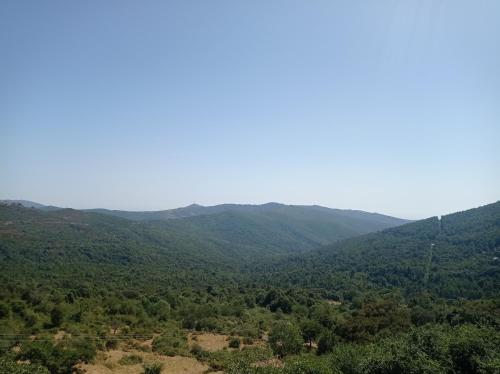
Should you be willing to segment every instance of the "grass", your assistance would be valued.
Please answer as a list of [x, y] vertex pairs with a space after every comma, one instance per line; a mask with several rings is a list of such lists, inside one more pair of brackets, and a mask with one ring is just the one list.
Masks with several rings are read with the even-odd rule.
[[118, 362], [121, 365], [132, 365], [139, 364], [143, 362], [143, 358], [141, 356], [132, 354], [133, 355], [128, 355], [121, 358]]

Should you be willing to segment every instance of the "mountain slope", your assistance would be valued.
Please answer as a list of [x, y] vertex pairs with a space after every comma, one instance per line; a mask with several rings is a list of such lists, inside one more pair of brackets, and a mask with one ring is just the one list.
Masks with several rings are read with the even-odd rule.
[[[270, 203], [261, 205], [249, 205], [227, 204], [205, 207], [194, 204], [187, 207], [164, 211], [140, 212], [120, 211], [101, 209], [81, 210], [87, 214], [100, 214], [128, 220], [153, 229], [158, 236], [165, 232], [175, 232], [179, 235], [188, 238], [196, 238], [203, 243], [198, 245], [200, 251], [204, 251], [205, 239], [214, 242], [216, 246], [232, 253], [237, 253], [241, 256], [286, 254], [290, 252], [308, 250], [343, 239], [403, 224], [409, 221], [379, 214], [360, 211], [333, 209], [316, 206], [298, 206]], [[2, 205], [18, 205], [45, 211], [57, 211], [63, 208], [50, 207], [27, 201], [5, 201]]]
[[39, 203], [27, 200], [0, 200], [0, 205], [9, 206], [21, 206], [25, 208], [30, 208], [48, 211], [61, 209], [63, 208], [48, 205], [44, 205]]
[[231, 263], [242, 258], [247, 253], [237, 253], [233, 247], [224, 243], [195, 235], [189, 236], [178, 233], [173, 228], [153, 226], [148, 223], [140, 223], [110, 216], [69, 209], [61, 209], [54, 211], [45, 211], [14, 206], [0, 206], [0, 258], [3, 262], [11, 260], [38, 260], [39, 256], [46, 263], [87, 262], [92, 263], [127, 264], [155, 262], [165, 264], [190, 264], [194, 266], [200, 263]]
[[150, 212], [140, 212], [112, 211], [100, 209], [90, 211], [140, 221], [165, 221], [156, 225], [160, 226], [169, 227], [184, 233], [200, 235], [218, 239], [238, 245], [266, 248], [282, 253], [293, 250], [304, 250], [331, 243], [343, 239], [400, 225], [409, 221], [374, 213], [369, 213], [361, 211], [331, 209], [318, 206], [298, 206], [270, 203], [261, 205], [248, 205], [226, 204], [208, 207], [193, 205], [183, 208], [164, 211]]
[[22, 206], [26, 208], [32, 208], [41, 209], [45, 207], [45, 205], [37, 203], [32, 201], [24, 200], [0, 200], [0, 205], [18, 205]]
[[343, 289], [350, 289], [354, 283], [359, 287], [396, 287], [411, 293], [426, 290], [441, 296], [450, 298], [461, 297], [478, 298], [484, 296], [498, 296], [500, 287], [500, 202], [482, 207], [444, 216], [440, 220], [436, 217], [385, 230], [380, 232], [346, 240], [303, 255], [295, 256], [269, 264], [259, 264], [250, 272], [261, 271], [260, 275], [269, 281], [283, 284], [322, 288], [341, 293]]
[[175, 219], [228, 212], [255, 213], [276, 213], [298, 215], [303, 215], [320, 214], [341, 217], [348, 217], [388, 226], [394, 226], [408, 222], [410, 221], [375, 213], [370, 213], [358, 210], [349, 210], [335, 209], [314, 205], [309, 206], [305, 205], [288, 205], [277, 203], [268, 203], [260, 205], [242, 204], [223, 204], [212, 206], [203, 206], [196, 204], [174, 209], [158, 211], [129, 211], [100, 209], [87, 209], [86, 211], [94, 212], [116, 216], [132, 220], [162, 220]]
[[293, 251], [309, 249], [325, 238], [331, 221], [322, 226], [314, 214], [316, 227], [312, 230], [313, 223], [303, 211], [286, 212], [287, 222], [280, 214], [281, 208], [270, 213], [254, 213], [226, 212], [173, 220], [137, 222], [107, 215], [67, 209], [48, 211], [24, 208], [17, 205], [0, 205], [0, 270], [6, 275], [13, 269], [19, 274], [28, 275], [37, 269], [45, 274], [56, 268], [51, 274], [65, 274], [70, 276], [75, 272], [124, 272], [150, 278], [180, 277], [184, 283], [190, 279], [200, 283], [209, 275], [240, 276], [241, 270], [246, 270], [245, 278], [264, 284], [284, 287], [297, 286], [322, 289], [347, 298], [353, 298], [352, 289], [383, 288], [399, 288], [408, 293], [427, 291], [448, 298], [464, 297], [473, 298], [498, 295], [500, 285], [500, 201], [483, 207], [445, 216], [440, 220], [436, 217], [345, 240], [304, 254], [293, 255]]
[[0, 258], [6, 263], [19, 261], [27, 264], [40, 258], [47, 263], [63, 264], [69, 261], [74, 263], [127, 265], [153, 263], [157, 266], [208, 266], [214, 264], [236, 265], [256, 257], [261, 258], [277, 255], [282, 255], [299, 250], [306, 250], [369, 230], [375, 230], [381, 225], [401, 222], [388, 216], [382, 223], [367, 213], [343, 212], [344, 216], [333, 214], [328, 209], [320, 208], [305, 209], [275, 204], [263, 206], [237, 206], [233, 211], [221, 206], [211, 208], [212, 214], [193, 216], [188, 218], [152, 221], [134, 221], [109, 215], [69, 209], [52, 209], [33, 203], [12, 202], [0, 205]]

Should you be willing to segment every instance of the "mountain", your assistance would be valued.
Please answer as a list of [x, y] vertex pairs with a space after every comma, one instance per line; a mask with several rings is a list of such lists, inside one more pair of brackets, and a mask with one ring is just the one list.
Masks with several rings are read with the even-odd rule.
[[[266, 204], [261, 206], [243, 205], [227, 205], [211, 207], [192, 206], [175, 210], [177, 217], [188, 216], [184, 218], [156, 220], [134, 220], [118, 217], [113, 214], [102, 214], [98, 211], [84, 211], [69, 209], [49, 209], [41, 204], [12, 202], [0, 206], [0, 256], [6, 259], [21, 259], [21, 253], [14, 248], [23, 247], [22, 255], [32, 259], [38, 252], [29, 253], [29, 248], [47, 248], [42, 255], [49, 262], [62, 263], [67, 260], [88, 262], [111, 263], [118, 262], [143, 263], [152, 258], [163, 265], [209, 263], [233, 264], [257, 257], [266, 257], [315, 248], [333, 241], [405, 222], [395, 218], [362, 212], [334, 210], [318, 207], [289, 206], [278, 204]], [[38, 209], [27, 208], [23, 206], [34, 207]]]
[[317, 206], [286, 205], [277, 203], [269, 203], [261, 205], [251, 205], [225, 204], [205, 207], [195, 204], [182, 208], [162, 211], [142, 212], [137, 212], [97, 209], [89, 210], [93, 212], [110, 215], [137, 221], [161, 221], [155, 225], [172, 228], [187, 235], [200, 235], [247, 247], [260, 247], [282, 253], [292, 250], [307, 250], [343, 239], [400, 225], [410, 221], [374, 213], [369, 213], [361, 211], [333, 209]]
[[185, 207], [167, 210], [157, 211], [129, 211], [100, 209], [88, 209], [87, 211], [111, 215], [132, 220], [142, 221], [159, 220], [166, 220], [184, 218], [228, 212], [248, 213], [257, 214], [271, 214], [290, 215], [299, 217], [315, 215], [335, 217], [339, 218], [344, 217], [349, 220], [354, 220], [358, 219], [369, 225], [373, 225], [377, 229], [388, 227], [396, 226], [410, 221], [375, 213], [370, 213], [358, 210], [349, 210], [333, 209], [314, 205], [310, 206], [304, 205], [288, 205], [272, 202], [260, 205], [244, 204], [223, 204], [212, 206], [205, 206], [194, 204]]
[[32, 208], [41, 209], [45, 207], [46, 206], [35, 202], [34, 202], [26, 200], [0, 200], [0, 205], [18, 205], [22, 206], [26, 208]]
[[182, 232], [186, 235], [194, 235], [221, 240], [237, 245], [248, 247], [259, 247], [265, 249], [265, 252], [284, 253], [300, 250], [308, 250], [343, 239], [403, 224], [407, 221], [378, 214], [355, 211], [332, 209], [315, 206], [296, 206], [271, 203], [262, 205], [236, 205], [228, 204], [204, 208], [198, 206], [190, 210], [190, 214], [194, 214], [193, 209], [199, 213], [186, 218], [170, 219], [154, 223], [160, 227], [168, 227], [178, 232]]
[[444, 216], [430, 218], [379, 232], [345, 240], [302, 255], [293, 256], [276, 262], [261, 264], [252, 268], [251, 272], [259, 271], [259, 275], [271, 282], [276, 282], [282, 285], [300, 285], [306, 287], [318, 287], [342, 294], [344, 290], [377, 288], [398, 288], [409, 294], [424, 291], [447, 298], [465, 297], [470, 298], [490, 297], [497, 295], [500, 288], [500, 201], [485, 206]]
[[249, 278], [255, 277], [265, 284], [283, 287], [297, 286], [327, 290], [333, 294], [345, 297], [354, 289], [361, 290], [387, 288], [398, 288], [407, 293], [427, 291], [445, 298], [466, 297], [471, 298], [494, 295], [500, 287], [500, 201], [483, 207], [444, 216], [440, 219], [435, 217], [347, 239], [315, 249], [322, 243], [342, 239], [343, 235], [354, 236], [356, 231], [374, 229], [375, 223], [367, 218], [380, 216], [357, 211], [337, 211], [319, 207], [303, 207], [269, 204], [262, 206], [236, 206], [236, 209], [184, 218], [149, 221], [136, 221], [103, 214], [67, 209], [48, 211], [24, 208], [18, 204], [0, 205], [0, 261], [4, 270], [21, 266], [28, 272], [38, 265], [48, 268], [57, 267], [76, 270], [110, 267], [115, 270], [126, 268], [134, 270], [148, 268], [148, 276], [159, 276], [165, 272], [195, 276], [201, 274], [234, 274], [244, 270]]
[[173, 264], [183, 264], [187, 261], [193, 266], [205, 262], [218, 263], [225, 259], [227, 263], [234, 259], [234, 249], [223, 243], [214, 243], [208, 238], [182, 235], [167, 227], [158, 227], [145, 223], [139, 223], [116, 217], [70, 209], [60, 209], [52, 211], [25, 208], [19, 205], [0, 206], [0, 259], [4, 265], [10, 261], [40, 261], [49, 264], [71, 265], [77, 263], [121, 265], [119, 264], [146, 264], [150, 263]]
[[47, 211], [54, 210], [62, 209], [58, 207], [45, 205], [31, 201], [25, 200], [0, 200], [0, 205], [15, 206], [15, 205], [20, 206], [27, 208], [30, 208], [43, 210]]
[[[410, 221], [379, 214], [353, 210], [332, 209], [318, 206], [304, 206], [270, 203], [261, 205], [249, 205], [227, 204], [206, 207], [194, 204], [187, 207], [163, 211], [137, 212], [100, 209], [82, 210], [82, 217], [89, 217], [95, 214], [104, 215], [128, 220], [128, 226], [139, 227], [148, 227], [160, 236], [171, 233], [187, 238], [196, 238], [200, 244], [200, 252], [205, 251], [206, 241], [209, 241], [219, 248], [231, 247], [231, 252], [243, 257], [256, 254], [267, 255], [283, 254], [295, 251], [308, 250], [343, 239], [403, 224]], [[30, 202], [10, 201], [7, 205], [17, 205], [36, 208], [43, 211], [56, 211], [63, 208], [50, 207]], [[124, 225], [123, 221], [117, 221], [116, 225]], [[130, 225], [134, 221], [138, 226]]]
[[[285, 368], [271, 368], [276, 373], [314, 372], [323, 373], [441, 372], [445, 373], [480, 372], [461, 368], [485, 368], [484, 372], [498, 372], [500, 327], [500, 207], [498, 203], [438, 218], [431, 218], [344, 240], [305, 252], [301, 250], [339, 234], [332, 229], [348, 222], [366, 225], [356, 212], [345, 212], [333, 226], [331, 211], [312, 206], [305, 210], [274, 204], [244, 212], [233, 210], [168, 220], [132, 220], [105, 214], [68, 209], [48, 211], [11, 204], [0, 204], [0, 304], [0, 372], [35, 372], [29, 363], [50, 369], [36, 372], [70, 373], [111, 349], [127, 351], [152, 339], [150, 357], [190, 355], [190, 359], [228, 373], [258, 373], [261, 364], [283, 353], [281, 341], [288, 338], [295, 348], [286, 353], [294, 356], [280, 360]], [[222, 335], [244, 342], [246, 348], [196, 354], [189, 346], [189, 335], [199, 336], [206, 333]], [[126, 362], [121, 360], [112, 364], [121, 372]]]

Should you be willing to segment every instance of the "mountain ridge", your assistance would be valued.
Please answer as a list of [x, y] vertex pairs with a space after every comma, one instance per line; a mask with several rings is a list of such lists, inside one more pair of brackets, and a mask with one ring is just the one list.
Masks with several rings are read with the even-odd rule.
[[[326, 207], [321, 205], [313, 204], [309, 205], [297, 204], [287, 204], [275, 202], [270, 202], [261, 204], [249, 204], [227, 203], [205, 206], [197, 203], [193, 203], [183, 207], [159, 210], [128, 210], [99, 208], [79, 209], [68, 207], [67, 208], [83, 211], [92, 212], [111, 215], [133, 220], [144, 220], [173, 219], [212, 214], [230, 210], [267, 210], [288, 208], [311, 209], [332, 212], [345, 215], [362, 214], [381, 217], [398, 220], [402, 223], [414, 222], [414, 220], [405, 219], [376, 212], [370, 212], [357, 209], [343, 209]], [[32, 201], [20, 199], [11, 199], [0, 200], [0, 204], [5, 205], [14, 205], [18, 204], [24, 207], [45, 210], [65, 209], [66, 208], [50, 205], [46, 205]]]

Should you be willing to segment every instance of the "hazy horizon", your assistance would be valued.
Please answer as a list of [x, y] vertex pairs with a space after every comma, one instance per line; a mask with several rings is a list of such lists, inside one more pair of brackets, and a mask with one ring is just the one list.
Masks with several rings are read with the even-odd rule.
[[342, 1], [294, 2], [289, 1], [237, 3], [228, 1], [208, 2], [70, 2], [5, 1], [0, 4], [0, 151], [0, 197], [7, 199], [23, 199], [56, 206], [129, 210], [163, 210], [197, 203], [202, 205], [279, 202], [298, 205], [320, 205], [333, 208], [361, 210], [412, 219], [447, 214], [500, 200], [500, 32], [499, 1], [381, 1], [374, 2]]
[[418, 217], [398, 216], [382, 211], [372, 211], [360, 208], [341, 207], [335, 206], [329, 206], [318, 203], [293, 204], [279, 201], [270, 201], [253, 203], [243, 202], [226, 202], [211, 204], [202, 204], [195, 202], [179, 206], [175, 206], [166, 208], [140, 209], [111, 208], [104, 206], [66, 206], [25, 199], [5, 198], [0, 198], [0, 201], [23, 201], [40, 204], [46, 206], [52, 206], [60, 208], [66, 208], [86, 210], [91, 209], [101, 209], [136, 212], [149, 212], [162, 211], [187, 207], [191, 205], [198, 205], [204, 207], [208, 207], [225, 204], [232, 205], [254, 205], [277, 204], [289, 206], [318, 206], [326, 208], [335, 209], [361, 211], [390, 216], [397, 218], [412, 220], [418, 220], [432, 217], [433, 216], [440, 216], [476, 208], [494, 203], [498, 202], [496, 201], [486, 202], [476, 206], [472, 206], [462, 209], [431, 215]]

